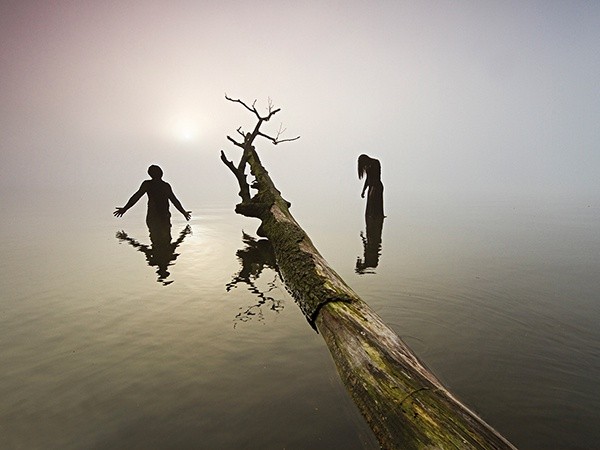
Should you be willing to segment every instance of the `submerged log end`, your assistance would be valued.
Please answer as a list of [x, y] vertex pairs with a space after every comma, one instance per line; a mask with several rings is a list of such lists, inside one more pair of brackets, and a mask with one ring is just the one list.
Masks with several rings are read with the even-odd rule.
[[515, 449], [508, 441], [451, 395], [448, 391], [391, 329], [387, 327], [375, 313], [362, 302], [342, 303], [331, 302], [322, 307], [316, 321], [317, 327], [327, 343], [340, 375], [383, 448], [390, 449], [421, 449], [425, 448], [454, 449]]
[[[269, 137], [258, 130], [277, 110], [273, 111], [266, 117], [261, 117], [254, 107], [226, 97], [230, 101], [238, 102], [257, 115], [258, 120], [253, 133], [244, 135], [244, 144], [227, 137], [231, 142], [245, 151], [237, 168], [222, 153], [221, 158], [235, 175], [239, 183], [242, 202], [236, 206], [236, 212], [245, 216], [258, 218], [262, 221], [258, 234], [267, 237], [272, 244], [278, 268], [286, 285], [309, 321], [321, 334], [327, 344], [343, 381], [363, 415], [372, 428], [382, 447], [386, 449], [515, 449], [512, 445], [455, 398], [449, 392], [390, 328], [352, 290], [326, 262], [288, 210], [291, 204], [283, 199], [261, 162], [252, 143], [256, 136]], [[247, 163], [255, 180], [252, 186], [258, 191], [251, 199], [244, 169]]]

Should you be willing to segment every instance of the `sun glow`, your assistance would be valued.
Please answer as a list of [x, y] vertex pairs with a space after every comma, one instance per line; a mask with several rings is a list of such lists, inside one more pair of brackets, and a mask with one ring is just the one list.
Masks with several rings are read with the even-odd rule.
[[196, 142], [200, 136], [201, 127], [200, 126], [200, 121], [198, 118], [191, 116], [183, 117], [174, 117], [169, 120], [166, 129], [168, 137], [177, 141], [184, 143]]
[[196, 140], [198, 136], [199, 132], [197, 125], [190, 121], [181, 121], [174, 129], [174, 134], [176, 138], [180, 141], [185, 142], [191, 142]]

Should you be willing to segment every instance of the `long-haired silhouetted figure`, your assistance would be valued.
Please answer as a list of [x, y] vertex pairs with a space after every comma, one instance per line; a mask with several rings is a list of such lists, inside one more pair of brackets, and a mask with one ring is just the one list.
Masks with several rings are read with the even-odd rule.
[[370, 157], [364, 154], [361, 154], [358, 159], [358, 173], [359, 179], [365, 178], [364, 185], [360, 196], [364, 199], [365, 193], [368, 187], [366, 211], [364, 215], [373, 217], [384, 216], [383, 203], [383, 185], [381, 181], [381, 166], [379, 160]]
[[124, 207], [118, 207], [113, 214], [116, 217], [121, 217], [129, 209], [136, 204], [139, 199], [146, 193], [148, 197], [148, 200], [146, 221], [149, 227], [154, 226], [158, 223], [164, 226], [168, 224], [170, 229], [170, 220], [169, 201], [173, 204], [180, 213], [188, 220], [191, 218], [191, 211], [186, 211], [181, 204], [175, 195], [169, 183], [162, 180], [163, 172], [159, 166], [151, 165], [148, 169], [148, 173], [152, 179], [143, 181], [139, 189], [132, 196]]

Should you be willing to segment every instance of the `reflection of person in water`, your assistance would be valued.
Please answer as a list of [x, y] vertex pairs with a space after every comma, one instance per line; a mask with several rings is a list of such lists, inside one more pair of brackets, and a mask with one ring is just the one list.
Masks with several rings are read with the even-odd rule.
[[157, 267], [158, 282], [167, 285], [174, 281], [165, 281], [170, 274], [167, 268], [175, 261], [179, 254], [175, 252], [176, 248], [181, 244], [187, 235], [191, 233], [191, 229], [189, 225], [184, 228], [176, 241], [171, 242], [171, 237], [170, 224], [167, 225], [160, 221], [148, 222], [151, 245], [142, 244], [129, 236], [123, 231], [117, 232], [116, 237], [122, 242], [127, 242], [141, 252], [145, 254], [148, 265]]
[[148, 173], [152, 179], [143, 181], [139, 189], [132, 196], [124, 207], [118, 207], [113, 214], [117, 217], [121, 217], [129, 209], [136, 204], [139, 199], [146, 193], [148, 197], [147, 214], [146, 220], [149, 227], [151, 223], [155, 224], [159, 223], [164, 226], [168, 225], [170, 228], [170, 223], [169, 200], [188, 221], [191, 216], [191, 211], [186, 211], [178, 200], [169, 184], [162, 180], [163, 173], [161, 168], [155, 165], [151, 165], [148, 169]]
[[365, 193], [368, 187], [366, 211], [365, 216], [384, 216], [383, 205], [383, 185], [381, 181], [381, 166], [379, 160], [370, 157], [364, 154], [361, 154], [358, 159], [358, 173], [359, 179], [365, 178], [364, 185], [360, 196], [364, 199]]
[[116, 237], [121, 241], [126, 242], [145, 254], [149, 266], [157, 266], [158, 281], [166, 285], [173, 281], [166, 282], [165, 280], [169, 275], [167, 268], [178, 256], [175, 251], [187, 234], [192, 233], [189, 225], [181, 232], [179, 237], [175, 242], [171, 242], [171, 229], [169, 205], [169, 200], [188, 221], [191, 216], [191, 211], [186, 211], [178, 200], [169, 184], [162, 180], [163, 173], [161, 168], [152, 164], [148, 169], [151, 179], [143, 181], [137, 192], [133, 194], [124, 207], [117, 207], [114, 213], [114, 217], [120, 217], [138, 201], [145, 193], [148, 197], [146, 221], [149, 230], [151, 245], [145, 245], [128, 236], [124, 231], [118, 232]]
[[377, 267], [381, 250], [382, 232], [384, 218], [383, 201], [383, 185], [381, 181], [381, 166], [379, 160], [370, 157], [362, 153], [358, 159], [358, 171], [359, 179], [365, 178], [364, 186], [361, 193], [363, 199], [368, 188], [365, 216], [366, 224], [366, 234], [361, 233], [361, 237], [364, 249], [364, 259], [357, 258], [356, 267], [356, 272], [360, 274], [369, 273], [368, 269]]
[[381, 253], [382, 233], [384, 218], [383, 216], [366, 216], [366, 233], [361, 232], [360, 234], [364, 249], [364, 258], [357, 257], [355, 272], [359, 274], [373, 273], [375, 272], [367, 270], [377, 268], [379, 262], [379, 258]]

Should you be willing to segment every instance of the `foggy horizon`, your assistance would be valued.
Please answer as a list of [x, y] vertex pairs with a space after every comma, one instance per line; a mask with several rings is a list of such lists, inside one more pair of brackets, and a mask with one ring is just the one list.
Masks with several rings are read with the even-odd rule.
[[[414, 361], [422, 361], [458, 400], [519, 448], [594, 448], [600, 440], [600, 351], [600, 175], [600, 2], [542, 0], [490, 2], [462, 1], [195, 1], [6, 1], [0, 2], [0, 218], [2, 262], [0, 425], [0, 448], [219, 448], [377, 449], [394, 439], [380, 424], [386, 421], [403, 434], [396, 441], [429, 443], [464, 426], [454, 421], [446, 395]], [[238, 163], [241, 150], [226, 139], [253, 130], [258, 118], [226, 94], [266, 113], [270, 101], [279, 111], [259, 131], [294, 140], [275, 145], [259, 136], [253, 141], [263, 165], [303, 230], [296, 230], [276, 211], [280, 225], [235, 213], [241, 187], [219, 153]], [[159, 165], [172, 189], [157, 179], [144, 183], [149, 165]], [[368, 384], [386, 372], [381, 401]], [[419, 372], [403, 386], [393, 380]], [[444, 408], [427, 406], [437, 397]], [[407, 366], [392, 357], [404, 355]]]
[[240, 106], [226, 101], [224, 93], [266, 109], [268, 98], [281, 110], [265, 130], [276, 130], [282, 122], [288, 137], [300, 135], [300, 140], [274, 146], [264, 139], [257, 149], [282, 193], [296, 203], [322, 201], [341, 196], [358, 197], [361, 185], [356, 176], [356, 158], [363, 152], [381, 160], [386, 199], [413, 195], [456, 196], [578, 196], [598, 198], [600, 97], [599, 76], [600, 5], [588, 3], [537, 2], [490, 4], [459, 4], [448, 2], [393, 3], [331, 2], [286, 3], [184, 2], [138, 2], [119, 4], [4, 2], [0, 8], [2, 87], [0, 190], [3, 198], [40, 192], [100, 198], [113, 206], [124, 202], [139, 186], [150, 164], [159, 164], [185, 205], [238, 201], [235, 180], [219, 159], [220, 150], [235, 159], [238, 150], [225, 139], [240, 127], [247, 130], [254, 126], [254, 117]]

